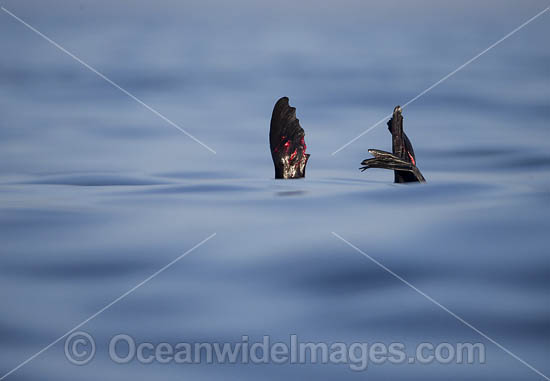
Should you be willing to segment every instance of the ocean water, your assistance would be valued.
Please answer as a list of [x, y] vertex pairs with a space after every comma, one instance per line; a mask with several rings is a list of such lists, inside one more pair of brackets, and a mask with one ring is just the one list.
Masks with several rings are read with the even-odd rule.
[[[96, 357], [83, 367], [67, 361], [63, 338], [4, 379], [9, 380], [278, 380], [283, 379], [356, 380], [539, 380], [543, 377], [335, 236], [334, 232], [545, 375], [550, 375], [550, 262], [548, 250], [550, 175], [550, 53], [547, 42], [550, 29], [549, 11], [404, 109], [405, 129], [413, 143], [426, 185], [394, 185], [392, 171], [358, 169], [369, 148], [391, 150], [391, 138], [383, 123], [335, 155], [331, 154], [369, 127], [548, 6], [546, 1], [473, 2], [335, 1], [274, 2], [164, 1], [155, 2], [61, 1], [45, 2], [5, 0], [1, 5], [215, 150], [215, 155], [71, 58], [5, 12], [0, 12], [0, 301], [0, 378], [8, 372], [211, 235], [215, 236], [79, 328], [96, 339]], [[484, 343], [487, 352], [485, 364], [371, 364], [361, 372], [342, 364], [116, 364], [108, 358], [108, 341], [117, 334], [128, 334], [138, 342], [240, 342], [244, 334], [253, 342], [268, 334], [274, 341], [288, 341], [291, 334], [310, 342], [404, 343], [411, 351], [420, 343]], [[275, 181], [268, 143], [269, 122], [273, 105], [280, 96], [289, 96], [305, 130], [310, 158], [305, 180]]]

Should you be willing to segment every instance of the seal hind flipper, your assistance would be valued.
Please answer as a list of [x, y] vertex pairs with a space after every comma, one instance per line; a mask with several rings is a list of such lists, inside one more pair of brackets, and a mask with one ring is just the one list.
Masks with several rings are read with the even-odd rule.
[[282, 179], [298, 178], [305, 177], [305, 169], [310, 155], [306, 153], [305, 133], [296, 116], [296, 108], [289, 106], [289, 97], [283, 97], [278, 100], [274, 107], [271, 120], [269, 137], [270, 141], [270, 148], [275, 169], [275, 178]]
[[425, 182], [425, 179], [416, 165], [416, 157], [411, 143], [403, 129], [403, 118], [401, 114], [402, 110], [400, 106], [396, 106], [394, 110], [392, 118], [388, 122], [388, 129], [392, 135], [392, 153], [380, 150], [372, 149], [368, 150], [375, 158], [365, 160], [360, 164], [364, 165], [359, 170], [364, 171], [369, 168], [380, 168], [394, 170], [395, 176], [395, 183], [416, 182]]

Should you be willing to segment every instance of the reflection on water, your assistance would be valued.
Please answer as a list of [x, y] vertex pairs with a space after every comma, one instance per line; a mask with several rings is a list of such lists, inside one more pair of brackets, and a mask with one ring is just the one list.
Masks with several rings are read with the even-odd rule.
[[297, 190], [295, 191], [286, 191], [276, 192], [275, 194], [278, 196], [284, 197], [295, 196], [301, 196], [307, 194], [307, 191]]
[[[315, 379], [430, 380], [537, 380], [539, 376], [330, 234], [336, 232], [547, 375], [550, 371], [546, 360], [550, 335], [549, 274], [547, 246], [550, 157], [544, 144], [548, 139], [550, 54], [544, 47], [549, 21], [546, 15], [404, 110], [405, 126], [428, 184], [421, 186], [392, 185], [393, 173], [381, 170], [358, 171], [369, 147], [391, 150], [390, 135], [382, 125], [333, 157], [329, 153], [539, 11], [544, 2], [452, 5], [428, 1], [412, 6], [397, 2], [375, 5], [351, 1], [342, 6], [328, 2], [268, 4], [238, 1], [229, 6], [218, 2], [166, 2], [154, 7], [140, 0], [131, 8], [118, 4], [59, 1], [59, 9], [7, 0], [4, 5], [217, 150], [212, 154], [3, 14], [1, 18], [0, 96], [3, 104], [0, 122], [0, 234], [2, 241], [0, 284], [3, 307], [0, 319], [0, 371], [2, 375], [214, 232], [217, 236], [81, 328], [97, 338], [97, 358], [81, 368], [67, 362], [60, 342], [6, 379], [98, 380], [187, 378], [200, 380]], [[422, 342], [484, 342], [487, 347], [487, 365], [370, 365], [366, 372], [354, 372], [344, 365], [115, 365], [107, 359], [107, 342], [119, 332], [152, 342], [239, 341], [248, 334], [252, 341], [266, 335], [283, 340], [296, 333], [303, 341], [402, 342], [412, 347]], [[275, 181], [266, 136], [274, 100], [288, 94], [305, 130], [311, 158], [304, 181]]]

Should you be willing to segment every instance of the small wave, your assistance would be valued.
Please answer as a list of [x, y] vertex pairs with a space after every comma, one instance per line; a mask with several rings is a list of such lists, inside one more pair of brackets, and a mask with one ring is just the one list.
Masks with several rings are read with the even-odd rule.
[[123, 175], [95, 174], [74, 174], [72, 175], [48, 176], [24, 182], [21, 184], [53, 185], [91, 186], [132, 186], [155, 185], [166, 184], [169, 182], [146, 177], [138, 177]]

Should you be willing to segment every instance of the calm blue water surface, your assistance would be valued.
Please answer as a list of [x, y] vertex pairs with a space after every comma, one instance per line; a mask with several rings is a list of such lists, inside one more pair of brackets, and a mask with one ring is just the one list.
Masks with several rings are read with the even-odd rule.
[[[302, 2], [204, 1], [119, 2], [58, 0], [48, 2], [5, 0], [2, 5], [217, 151], [216, 156], [94, 74], [4, 12], [0, 12], [0, 299], [0, 377], [214, 232], [217, 236], [80, 328], [95, 337], [98, 353], [89, 365], [78, 367], [66, 361], [62, 340], [6, 378], [10, 380], [497, 380], [543, 380], [540, 376], [332, 235], [334, 231], [546, 375], [550, 375], [550, 261], [548, 255], [550, 175], [550, 53], [548, 46], [550, 11], [404, 109], [405, 125], [427, 185], [394, 186], [392, 172], [381, 170], [357, 171], [369, 148], [391, 150], [391, 139], [383, 123], [334, 156], [330, 154], [392, 111], [549, 5], [544, 1], [475, 2], [445, 3], [428, 0], [417, 2], [306, 1]], [[240, 341], [242, 334], [259, 341], [264, 334], [285, 341], [292, 334], [313, 342], [404, 342], [410, 349], [423, 342], [480, 342], [486, 344], [486, 365], [370, 365], [366, 371], [354, 372], [345, 365], [167, 365], [113, 364], [106, 353], [109, 339], [120, 332], [148, 342]], [[310, 158], [306, 180], [274, 181], [267, 136], [272, 108], [277, 98], [289, 95], [305, 130]]]

